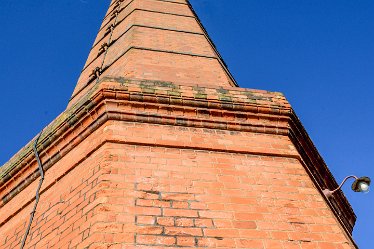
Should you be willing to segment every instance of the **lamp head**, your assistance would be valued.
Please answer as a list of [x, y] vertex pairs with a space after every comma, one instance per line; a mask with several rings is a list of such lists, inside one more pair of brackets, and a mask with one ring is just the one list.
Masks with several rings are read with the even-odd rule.
[[368, 193], [370, 189], [370, 187], [371, 179], [368, 177], [360, 177], [355, 180], [352, 185], [352, 190], [356, 192]]

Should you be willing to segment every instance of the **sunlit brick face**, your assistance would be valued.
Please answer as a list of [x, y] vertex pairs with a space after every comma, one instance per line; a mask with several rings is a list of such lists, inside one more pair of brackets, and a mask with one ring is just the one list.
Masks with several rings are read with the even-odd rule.
[[[92, 72], [98, 67], [103, 72], [101, 76], [120, 77], [142, 80], [150, 80], [170, 82], [189, 85], [200, 85], [222, 87], [229, 87], [234, 86], [233, 80], [229, 74], [225, 65], [222, 61], [194, 13], [186, 1], [129, 0], [112, 4], [103, 22], [78, 82], [71, 101], [70, 105], [74, 103], [85, 94], [87, 90], [94, 86], [97, 79]], [[109, 45], [103, 53], [102, 48], [104, 44]]]

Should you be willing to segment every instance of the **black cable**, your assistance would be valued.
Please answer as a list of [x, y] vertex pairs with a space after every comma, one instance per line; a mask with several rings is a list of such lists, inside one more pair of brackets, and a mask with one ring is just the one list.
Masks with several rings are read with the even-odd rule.
[[30, 218], [28, 226], [26, 231], [20, 248], [23, 249], [25, 245], [27, 237], [30, 231], [31, 226], [33, 221], [36, 210], [39, 200], [40, 196], [39, 194], [44, 178], [44, 173], [43, 166], [38, 153], [37, 149], [37, 145], [39, 138], [40, 138], [43, 131], [41, 131], [35, 141], [33, 146], [33, 150], [36, 158], [37, 159], [38, 167], [40, 174], [41, 178], [40, 179], [38, 187], [36, 191], [35, 202], [33, 210], [30, 214]]
[[99, 68], [98, 74], [97, 76], [96, 83], [98, 83], [100, 79], [100, 76], [103, 70], [103, 65], [104, 67], [106, 57], [108, 53], [109, 47], [111, 46], [113, 34], [114, 33], [114, 29], [116, 26], [118, 22], [118, 19], [119, 13], [121, 9], [121, 5], [123, 1], [118, 1], [119, 4], [118, 4], [117, 8], [114, 13], [115, 13], [115, 20], [113, 25], [112, 23], [110, 27], [111, 31], [108, 42], [105, 44], [107, 44], [107, 48], [105, 49], [103, 59], [100, 67]]

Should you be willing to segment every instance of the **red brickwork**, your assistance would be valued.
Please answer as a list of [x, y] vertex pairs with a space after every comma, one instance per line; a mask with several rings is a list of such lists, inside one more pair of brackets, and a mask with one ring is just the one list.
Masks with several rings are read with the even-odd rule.
[[[88, 87], [94, 85], [95, 78], [91, 76], [94, 69], [100, 67], [103, 76], [120, 77], [135, 79], [156, 80], [181, 84], [230, 87], [235, 85], [230, 74], [190, 6], [186, 1], [146, 0], [125, 0], [113, 2], [104, 20], [74, 92], [70, 106], [86, 93]], [[105, 44], [110, 45], [105, 53], [102, 48]]]
[[[308, 168], [288, 133], [291, 111], [283, 96], [279, 94], [239, 89], [230, 91], [221, 89], [197, 88], [147, 82], [124, 82], [111, 80], [100, 84], [102, 89], [89, 95], [90, 102], [84, 102], [74, 110], [68, 110], [45, 130], [42, 158], [47, 171], [41, 199], [26, 248], [47, 248], [158, 248], [171, 247], [206, 248], [354, 248], [349, 236], [342, 228], [331, 209], [308, 174]], [[4, 167], [9, 169], [22, 158], [28, 158], [29, 167], [19, 169], [22, 175], [1, 185], [2, 205], [0, 212], [0, 231], [3, 235], [0, 248], [13, 248], [18, 246], [23, 234], [30, 210], [37, 181], [24, 180], [37, 168], [34, 160], [27, 147]], [[65, 131], [55, 140], [52, 135], [61, 130]], [[24, 181], [32, 184], [19, 189]]]
[[[60, 180], [43, 193], [28, 245], [35, 245], [39, 248], [57, 247], [64, 248], [104, 248], [94, 246], [113, 245], [138, 245], [222, 248], [352, 248], [342, 232], [333, 215], [297, 159], [293, 158], [264, 156], [249, 154], [216, 152], [200, 149], [185, 149], [165, 147], [141, 146], [110, 142], [104, 145]], [[256, 134], [236, 133], [210, 130], [133, 124], [115, 122], [105, 124], [106, 133], [118, 135], [108, 139], [116, 140], [134, 133], [141, 133], [140, 139], [155, 133], [161, 134], [159, 140], [167, 144], [182, 132], [186, 140], [194, 141], [203, 134], [210, 139], [211, 145], [215, 144], [210, 137], [214, 134], [217, 140], [223, 139], [227, 143], [235, 141], [238, 137], [245, 136], [249, 139]], [[0, 248], [12, 248], [20, 242], [31, 206], [28, 205], [0, 229], [4, 239]], [[291, 146], [288, 140], [282, 137], [273, 141], [279, 148]], [[35, 190], [35, 183], [18, 195], [16, 199], [24, 199], [26, 192]], [[53, 180], [57, 177], [57, 172], [48, 172], [46, 179]], [[14, 210], [15, 199], [5, 207]], [[9, 211], [3, 207], [1, 211], [3, 218]], [[265, 139], [261, 150], [267, 151]], [[60, 162], [53, 167], [58, 167], [66, 162]], [[17, 227], [16, 234], [13, 227]]]
[[[68, 108], [43, 131], [38, 147], [45, 172], [40, 200], [25, 248], [75, 248], [148, 249], [175, 248], [343, 249], [356, 248], [351, 237], [355, 216], [345, 197], [339, 192], [329, 201], [322, 194], [321, 189], [337, 185], [283, 94], [232, 87], [234, 82], [186, 0], [165, 0], [115, 0], [110, 6], [102, 27]], [[35, 191], [40, 178], [31, 141], [7, 163], [0, 170], [0, 249], [18, 248], [25, 232], [35, 198]], [[115, 41], [97, 57], [104, 31], [116, 18], [121, 20], [111, 34]], [[108, 67], [91, 82], [88, 72], [103, 58]], [[118, 8], [122, 8], [117, 17], [111, 15]], [[125, 56], [116, 58], [125, 51]]]

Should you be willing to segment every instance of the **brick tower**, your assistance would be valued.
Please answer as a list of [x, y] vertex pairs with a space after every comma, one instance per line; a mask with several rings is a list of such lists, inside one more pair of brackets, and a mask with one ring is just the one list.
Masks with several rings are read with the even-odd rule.
[[[0, 172], [0, 248], [19, 248], [28, 229], [24, 248], [144, 248], [211, 248], [340, 249], [357, 248], [351, 236], [356, 217], [343, 194], [338, 193], [328, 201], [322, 193], [322, 189], [336, 187], [336, 182], [284, 96], [279, 93], [239, 88], [187, 0], [113, 0], [110, 6], [66, 110], [42, 131], [41, 135], [27, 145], [3, 166]], [[44, 176], [38, 199], [35, 194], [42, 175], [38, 169], [37, 155], [43, 164]], [[29, 217], [37, 198], [39, 201], [29, 230]], [[38, 153], [33, 152], [34, 144]]]

